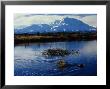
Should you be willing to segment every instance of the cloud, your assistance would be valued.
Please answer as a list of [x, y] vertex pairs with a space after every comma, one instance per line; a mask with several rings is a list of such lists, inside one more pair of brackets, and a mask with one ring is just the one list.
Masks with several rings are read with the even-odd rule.
[[96, 15], [90, 15], [84, 14], [86, 15], [83, 14], [82, 16], [81, 14], [79, 15], [74, 14], [76, 15], [72, 14], [74, 15], [70, 14], [63, 15], [65, 14], [60, 15], [54, 14], [55, 15], [50, 14], [46, 14], [42, 15], [43, 14], [36, 14], [38, 15], [34, 14], [16, 14], [18, 13], [14, 14], [14, 28], [16, 29], [17, 28], [21, 28], [32, 25], [33, 24], [50, 24], [57, 20], [62, 20], [66, 17], [79, 19], [80, 20], [92, 26], [96, 27], [97, 26], [96, 23], [97, 25], [96, 21], [96, 17], [97, 19]]
[[81, 19], [82, 21], [94, 27], [97, 27], [97, 16], [95, 15], [91, 15], [93, 16], [86, 16]]

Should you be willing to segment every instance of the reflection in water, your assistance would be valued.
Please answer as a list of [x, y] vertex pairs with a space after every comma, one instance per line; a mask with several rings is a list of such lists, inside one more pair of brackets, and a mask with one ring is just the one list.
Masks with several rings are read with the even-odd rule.
[[58, 60], [57, 64], [58, 68], [63, 69], [65, 68], [67, 64], [66, 63], [64, 59], [60, 59], [62, 60]]
[[[59, 42], [41, 43], [34, 43], [22, 44], [16, 45], [14, 51], [15, 49], [14, 56], [14, 75], [17, 76], [84, 76], [93, 76], [97, 75], [97, 45], [96, 40], [94, 41], [81, 41], [63, 42]], [[53, 51], [49, 53], [52, 54], [56, 54], [51, 56], [44, 56], [43, 53], [45, 50], [49, 50], [50, 49], [56, 49]], [[57, 54], [60, 52], [60, 54], [65, 52], [65, 50], [70, 52], [68, 53], [70, 54], [63, 56], [56, 55]], [[62, 50], [63, 48], [63, 52]], [[56, 50], [57, 49], [59, 50]]]

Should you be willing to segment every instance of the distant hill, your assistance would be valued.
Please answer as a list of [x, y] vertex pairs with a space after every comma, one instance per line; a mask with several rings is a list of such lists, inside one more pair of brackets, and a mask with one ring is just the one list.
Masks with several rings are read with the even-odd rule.
[[71, 18], [65, 17], [67, 18], [65, 18], [61, 21], [62, 20], [57, 20], [53, 23], [49, 25], [47, 24], [34, 24], [30, 26], [28, 26], [24, 28], [19, 29], [15, 29], [14, 32], [16, 34], [24, 34], [25, 33], [30, 34], [43, 33], [54, 32], [52, 33], [63, 32], [96, 32], [96, 28], [88, 25], [88, 24], [85, 23], [77, 19]]

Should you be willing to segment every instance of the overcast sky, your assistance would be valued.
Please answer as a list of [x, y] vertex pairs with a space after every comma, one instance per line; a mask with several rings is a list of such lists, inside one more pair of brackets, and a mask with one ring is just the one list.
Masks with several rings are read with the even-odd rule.
[[62, 21], [65, 17], [74, 18], [78, 19], [91, 26], [96, 27], [97, 27], [97, 15], [95, 14], [20, 14], [16, 13], [15, 15], [14, 13], [14, 27], [15, 29], [22, 28], [29, 26], [33, 24], [50, 24], [57, 20], [61, 20]]

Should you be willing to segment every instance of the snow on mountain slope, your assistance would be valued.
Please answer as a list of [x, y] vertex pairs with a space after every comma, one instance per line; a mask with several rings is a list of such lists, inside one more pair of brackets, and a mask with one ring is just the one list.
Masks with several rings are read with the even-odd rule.
[[67, 18], [65, 18], [61, 21], [62, 20], [57, 20], [53, 23], [49, 25], [47, 24], [34, 24], [30, 26], [23, 28], [19, 29], [15, 29], [15, 34], [20, 34], [26, 33], [30, 34], [28, 33], [34, 34], [39, 32], [39, 33], [54, 32], [87, 32], [96, 31], [96, 28], [88, 25], [88, 24], [85, 23], [77, 19], [71, 18], [65, 17]]

